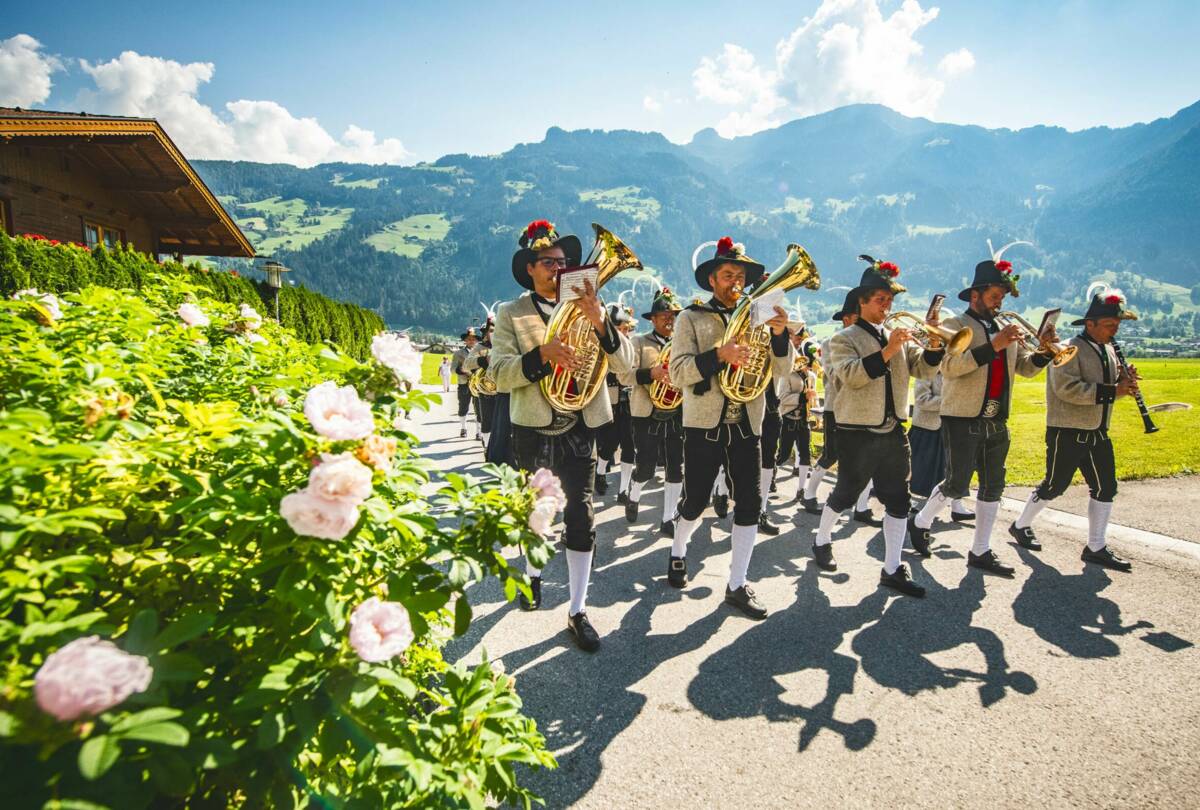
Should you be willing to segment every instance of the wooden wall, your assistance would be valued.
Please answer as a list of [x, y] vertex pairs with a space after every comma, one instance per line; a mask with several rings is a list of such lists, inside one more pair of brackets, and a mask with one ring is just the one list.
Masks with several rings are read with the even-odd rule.
[[18, 140], [0, 140], [0, 196], [6, 200], [13, 233], [38, 233], [50, 238], [65, 241], [84, 242], [84, 220], [103, 226], [125, 230], [125, 239], [140, 251], [153, 254], [156, 248], [153, 231], [148, 222], [131, 211], [130, 201], [108, 191], [101, 186], [94, 172], [66, 148], [47, 148], [24, 145]]

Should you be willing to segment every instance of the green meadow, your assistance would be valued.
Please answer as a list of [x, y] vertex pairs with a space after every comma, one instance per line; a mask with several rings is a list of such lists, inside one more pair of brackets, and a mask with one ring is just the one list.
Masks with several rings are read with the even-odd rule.
[[[354, 208], [323, 208], [317, 216], [304, 217], [309, 206], [305, 200], [296, 198], [286, 199], [271, 197], [257, 202], [238, 203], [236, 207], [247, 213], [237, 219], [237, 223], [253, 244], [257, 252], [268, 255], [279, 249], [298, 250], [323, 237], [345, 226], [353, 212]], [[268, 216], [275, 218], [275, 228], [269, 228], [267, 221]]]
[[634, 186], [625, 186], [609, 189], [597, 189], [581, 191], [578, 195], [580, 202], [591, 202], [599, 208], [624, 214], [638, 221], [645, 221], [657, 218], [661, 208], [659, 201], [651, 197], [641, 197], [641, 188]]
[[370, 235], [364, 240], [377, 250], [414, 258], [419, 257], [429, 243], [442, 241], [449, 232], [450, 224], [445, 215], [440, 213], [415, 215], [386, 225], [383, 230]]

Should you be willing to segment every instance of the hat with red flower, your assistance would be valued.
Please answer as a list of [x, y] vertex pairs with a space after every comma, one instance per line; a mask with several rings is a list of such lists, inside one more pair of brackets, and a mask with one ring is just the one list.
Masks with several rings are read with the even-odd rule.
[[908, 289], [896, 280], [901, 272], [899, 268], [895, 263], [880, 261], [866, 254], [858, 255], [859, 260], [867, 262], [869, 266], [864, 269], [858, 286], [853, 292], [856, 298], [867, 293], [872, 290], [882, 289], [897, 294], [904, 292]]
[[[706, 243], [694, 252], [693, 260], [696, 283], [704, 290], [712, 291], [710, 275], [725, 264], [732, 263], [743, 267], [745, 272], [745, 287], [749, 288], [755, 285], [765, 273], [765, 266], [747, 256], [744, 247], [741, 243], [735, 243], [731, 237], [725, 236], [715, 242]], [[710, 245], [715, 245], [715, 253], [713, 257], [697, 265], [695, 261], [702, 249]]]
[[1115, 318], [1121, 320], [1137, 320], [1138, 316], [1133, 311], [1126, 309], [1126, 297], [1121, 290], [1108, 287], [1105, 282], [1096, 282], [1089, 289], [1089, 293], [1093, 289], [1100, 288], [1091, 298], [1089, 307], [1083, 318], [1073, 321], [1072, 326], [1083, 326], [1087, 320], [1098, 320], [1106, 318]]
[[653, 300], [651, 308], [648, 312], [642, 313], [641, 317], [648, 320], [652, 319], [653, 315], [663, 312], [676, 312], [681, 311], [682, 307], [678, 299], [669, 287], [663, 286], [656, 294]]
[[987, 243], [992, 258], [976, 265], [973, 282], [958, 294], [958, 299], [969, 303], [971, 290], [982, 289], [996, 285], [1004, 287], [1007, 293], [1015, 297], [1019, 297], [1018, 282], [1021, 275], [1013, 273], [1012, 263], [1000, 258], [1008, 249], [1016, 245], [1032, 245], [1032, 243], [1022, 240], [1013, 241], [998, 250], [993, 250], [990, 238]]
[[528, 265], [536, 261], [540, 251], [556, 247], [561, 248], [565, 255], [568, 267], [580, 266], [582, 254], [582, 247], [579, 239], [573, 235], [558, 236], [553, 224], [546, 220], [535, 220], [527, 225], [523, 230], [519, 239], [519, 249], [512, 257], [512, 272], [515, 280], [523, 287], [530, 290], [534, 289], [533, 281], [528, 271]]

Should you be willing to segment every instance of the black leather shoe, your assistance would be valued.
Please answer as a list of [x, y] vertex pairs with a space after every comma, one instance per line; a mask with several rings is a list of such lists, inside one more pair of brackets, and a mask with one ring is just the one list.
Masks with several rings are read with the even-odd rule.
[[718, 495], [713, 497], [713, 508], [718, 518], [724, 518], [728, 515], [729, 509], [729, 500], [727, 495]]
[[769, 493], [775, 493], [777, 488], [776, 489], [776, 485], [775, 476], [772, 476], [769, 487]]
[[951, 518], [953, 522], [969, 522], [975, 520], [975, 513], [971, 512], [957, 512], [951, 511]]
[[819, 568], [825, 571], [832, 572], [837, 570], [837, 564], [833, 555], [832, 544], [818, 545], [814, 543], [812, 547], [814, 559]]
[[465, 438], [467, 434], [466, 433], [466, 429], [464, 429], [466, 428], [460, 429], [460, 438]]
[[1085, 545], [1081, 557], [1081, 561], [1097, 564], [1110, 569], [1129, 572], [1133, 569], [1130, 562], [1116, 555], [1106, 546], [1098, 551], [1093, 551]]
[[977, 555], [969, 551], [967, 563], [969, 567], [976, 568], [992, 574], [1011, 578], [1015, 573], [1015, 569], [1001, 563], [993, 550], [990, 549], [981, 555]]
[[854, 521], [866, 524], [875, 527], [882, 527], [882, 521], [875, 518], [872, 512], [869, 510], [854, 511], [853, 516]]
[[816, 498], [806, 498], [800, 495], [799, 498], [804, 509], [808, 514], [819, 515], [822, 513], [822, 508], [817, 501]]
[[1038, 541], [1031, 527], [1019, 528], [1013, 523], [1008, 528], [1008, 532], [1016, 541], [1021, 546], [1032, 551], [1038, 551], [1042, 550], [1042, 545]]
[[673, 538], [675, 529], [675, 524], [674, 520], [668, 520], [660, 524], [660, 534]]
[[926, 592], [925, 588], [913, 582], [906, 566], [902, 563], [893, 574], [888, 575], [886, 571], [881, 569], [880, 586], [889, 588], [906, 595], [918, 598], [923, 598]]
[[915, 521], [916, 514], [912, 513], [909, 517], [907, 523], [908, 536], [913, 547], [922, 557], [930, 557], [931, 553], [930, 549], [931, 537], [930, 530], [918, 527]]
[[603, 496], [607, 494], [607, 483], [606, 476], [597, 474], [594, 480], [594, 491], [596, 495]]
[[764, 511], [759, 514], [758, 529], [762, 534], [770, 536], [777, 536], [780, 532], [780, 528], [771, 522], [767, 513]]
[[685, 588], [687, 582], [687, 566], [685, 557], [680, 557], [670, 556], [667, 576], [668, 584], [672, 587], [679, 589]]
[[568, 631], [572, 634], [577, 645], [586, 652], [594, 652], [600, 647], [600, 638], [588, 619], [585, 612], [582, 611], [568, 618]]
[[532, 596], [532, 600], [528, 598], [522, 593], [519, 594], [520, 605], [523, 610], [530, 611], [539, 609], [542, 602], [542, 594], [541, 589], [542, 581], [542, 577], [531, 577], [531, 584], [530, 588]]
[[625, 516], [628, 523], [634, 523], [637, 519], [639, 505], [637, 501], [629, 500], [627, 499], [625, 503]]
[[767, 610], [757, 599], [755, 595], [748, 585], [744, 585], [736, 590], [730, 590], [727, 585], [724, 602], [736, 608], [749, 617], [758, 620], [764, 619], [767, 615]]
[[620, 504], [627, 504], [629, 501], [627, 492], [622, 491], [618, 494], [617, 501]]

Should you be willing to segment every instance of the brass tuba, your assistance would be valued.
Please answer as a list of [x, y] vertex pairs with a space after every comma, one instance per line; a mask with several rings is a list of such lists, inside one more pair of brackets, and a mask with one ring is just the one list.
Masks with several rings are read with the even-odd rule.
[[[649, 396], [654, 407], [660, 410], [668, 411], [677, 409], [682, 403], [681, 389], [661, 380], [653, 380], [649, 388]], [[664, 368], [668, 368], [671, 354], [671, 344], [668, 340], [659, 354], [657, 362]]]
[[1019, 342], [1030, 352], [1050, 357], [1055, 367], [1061, 366], [1075, 356], [1077, 348], [1072, 345], [1061, 343], [1043, 343], [1039, 337], [1036, 328], [1017, 313], [1009, 311], [1004, 311], [996, 314], [994, 320], [998, 327], [1002, 329], [1010, 325], [1015, 325], [1020, 333]]
[[[539, 382], [541, 389], [553, 409], [564, 412], [576, 412], [582, 410], [604, 386], [609, 362], [591, 325], [572, 300], [557, 304], [548, 322], [543, 343], [548, 343], [556, 337], [572, 347], [582, 364], [573, 372], [557, 366]], [[596, 265], [598, 269], [596, 284], [597, 290], [624, 270], [643, 267], [635, 253], [610, 231], [593, 222], [592, 227], [596, 234], [595, 244], [582, 265], [587, 266]]]
[[765, 294], [778, 290], [787, 291], [801, 287], [812, 290], [818, 289], [820, 285], [819, 273], [813, 261], [802, 247], [796, 244], [790, 244], [785, 262], [751, 292], [740, 297], [730, 318], [722, 342], [734, 341], [749, 348], [751, 358], [743, 366], [728, 366], [719, 373], [719, 384], [723, 393], [730, 401], [745, 404], [763, 394], [771, 381], [771, 330], [765, 324], [752, 326], [752, 303]]
[[472, 396], [492, 396], [496, 394], [497, 390], [495, 382], [487, 373], [487, 369], [481, 368], [477, 368], [470, 376], [468, 382], [468, 386]]

